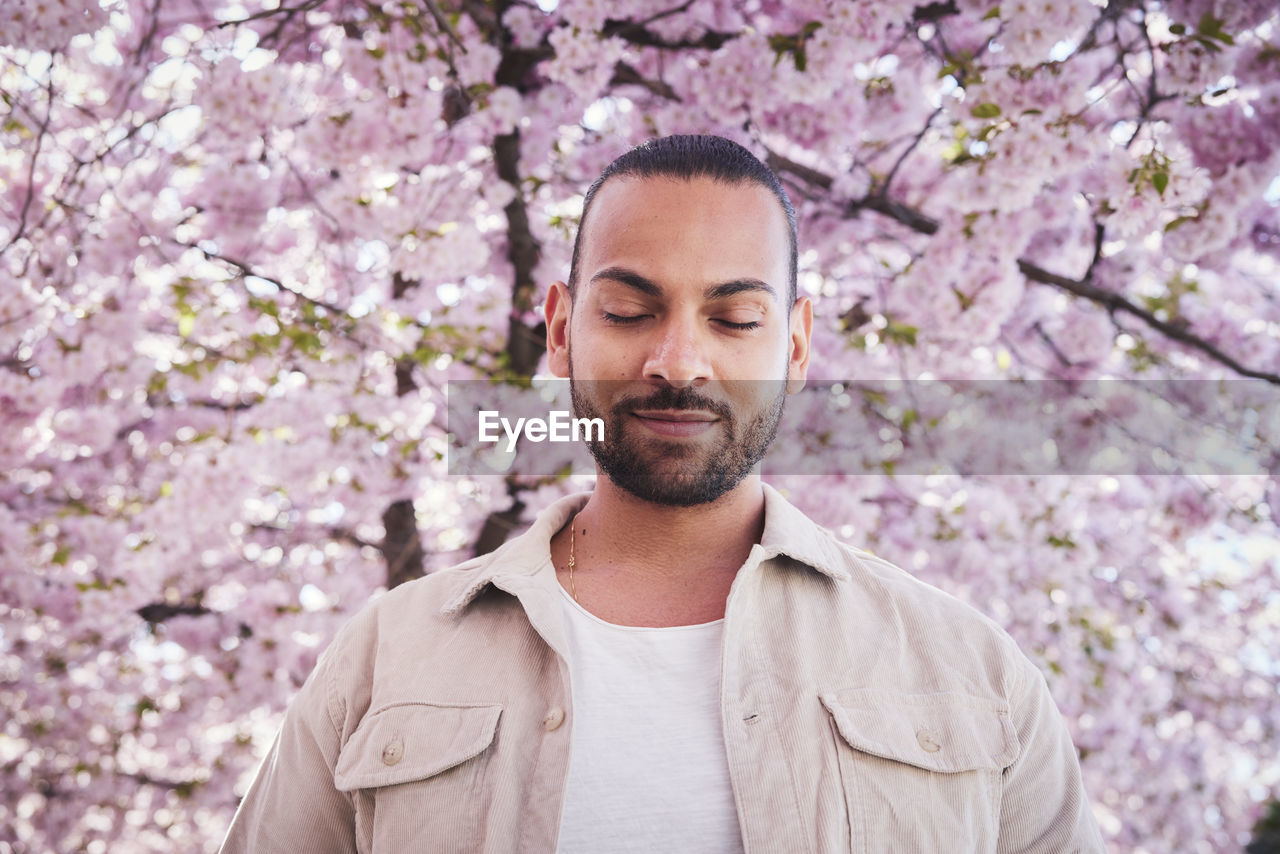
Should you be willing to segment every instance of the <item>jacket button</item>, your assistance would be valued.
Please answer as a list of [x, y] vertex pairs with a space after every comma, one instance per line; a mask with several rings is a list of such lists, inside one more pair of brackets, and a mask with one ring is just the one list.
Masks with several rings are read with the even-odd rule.
[[922, 729], [916, 733], [919, 746], [924, 750], [931, 753], [938, 752], [941, 748], [933, 732], [927, 729]]
[[550, 732], [556, 730], [563, 722], [565, 718], [565, 711], [560, 707], [556, 706], [551, 708], [547, 713], [543, 720], [543, 724], [546, 731]]
[[382, 760], [385, 765], [392, 766], [396, 765], [403, 757], [404, 751], [404, 745], [402, 737], [396, 736], [383, 747], [382, 754]]

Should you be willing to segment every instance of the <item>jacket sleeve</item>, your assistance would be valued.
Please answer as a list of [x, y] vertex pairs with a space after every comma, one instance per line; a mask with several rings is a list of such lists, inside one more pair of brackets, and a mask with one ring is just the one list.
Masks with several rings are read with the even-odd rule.
[[1084, 791], [1077, 754], [1063, 719], [1053, 700], [1043, 677], [1035, 666], [1024, 658], [1015, 676], [1014, 704], [1011, 711], [1020, 743], [1020, 753], [1012, 765], [1005, 769], [998, 850], [1002, 854], [1064, 854], [1106, 852], [1101, 834]]
[[303, 852], [318, 854], [355, 854], [354, 806], [348, 795], [335, 789], [334, 772], [341, 743], [341, 713], [332, 697], [341, 633], [323, 656], [287, 710], [281, 729], [239, 806], [220, 850], [221, 854], [267, 854]]

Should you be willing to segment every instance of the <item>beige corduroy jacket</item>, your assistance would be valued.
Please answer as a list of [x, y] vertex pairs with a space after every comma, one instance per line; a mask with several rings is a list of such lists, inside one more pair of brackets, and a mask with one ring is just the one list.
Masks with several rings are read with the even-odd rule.
[[[891, 854], [950, 852], [1099, 852], [1104, 848], [1083, 791], [1076, 752], [1040, 673], [1006, 634], [978, 612], [880, 559], [839, 542], [766, 485], [766, 530], [731, 587], [724, 626], [721, 693], [725, 747], [745, 852], [884, 852]], [[224, 843], [225, 854], [283, 852], [555, 852], [569, 759], [573, 712], [560, 593], [549, 553], [549, 540], [586, 500], [576, 495], [548, 507], [528, 532], [485, 556], [399, 587], [372, 601], [339, 633], [288, 710], [280, 734], [242, 802]]]

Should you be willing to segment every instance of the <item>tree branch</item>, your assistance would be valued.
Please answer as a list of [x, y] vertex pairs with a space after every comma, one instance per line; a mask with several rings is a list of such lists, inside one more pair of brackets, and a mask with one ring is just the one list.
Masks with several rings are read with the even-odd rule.
[[519, 527], [526, 506], [518, 495], [526, 488], [509, 474], [506, 478], [506, 487], [508, 495], [513, 501], [506, 510], [489, 513], [483, 524], [475, 542], [474, 552], [477, 556], [490, 553], [504, 543], [511, 533]]
[[682, 100], [673, 88], [663, 80], [652, 80], [645, 78], [633, 66], [621, 61], [616, 64], [613, 76], [609, 83], [610, 87], [625, 85], [639, 85], [654, 94], [667, 99], [678, 102]]
[[36, 167], [52, 116], [54, 104], [53, 77], [51, 68], [48, 82], [46, 86], [47, 107], [45, 116], [39, 127], [28, 166], [26, 180], [26, 190], [18, 221], [18, 227], [9, 241], [0, 250], [1, 255], [25, 236], [28, 224], [28, 218], [35, 194], [35, 175]]
[[191, 616], [196, 617], [203, 616], [213, 613], [210, 609], [198, 604], [189, 603], [185, 604], [152, 603], [136, 609], [135, 613], [149, 624], [155, 625], [177, 616]]
[[423, 574], [425, 556], [417, 523], [412, 499], [400, 499], [389, 504], [382, 516], [385, 534], [381, 550], [387, 565], [387, 584], [389, 589], [419, 577]]
[[[507, 369], [519, 376], [532, 376], [545, 349], [544, 336], [524, 322], [523, 316], [532, 310], [537, 289], [534, 271], [541, 256], [541, 248], [530, 227], [520, 167], [520, 132], [517, 128], [494, 139], [493, 156], [498, 177], [512, 187], [513, 197], [504, 210], [507, 221], [507, 257], [513, 268], [512, 298], [506, 347]], [[523, 92], [528, 69], [524, 53], [512, 48], [510, 36], [503, 30], [504, 51], [495, 79], [495, 84], [511, 86]]]
[[1089, 281], [1072, 279], [1052, 273], [1025, 259], [1018, 259], [1019, 270], [1030, 280], [1053, 286], [1098, 304], [1113, 312], [1125, 313], [1134, 316], [1167, 337], [1203, 354], [1243, 376], [1263, 380], [1280, 386], [1280, 374], [1247, 367], [1206, 340], [1193, 334], [1182, 326], [1162, 320], [1149, 311], [1129, 301], [1121, 295], [1101, 288]]
[[914, 23], [934, 22], [950, 16], [959, 15], [959, 10], [954, 0], [944, 0], [944, 2], [931, 2], [914, 8], [912, 18]]
[[887, 198], [894, 178], [905, 161], [918, 147], [924, 137], [931, 128], [935, 118], [943, 112], [943, 107], [938, 107], [930, 115], [924, 125], [898, 157], [882, 182], [878, 194]]
[[[1054, 287], [1104, 307], [1111, 313], [1124, 313], [1137, 318], [1169, 339], [1201, 353], [1244, 377], [1254, 378], [1280, 385], [1280, 374], [1247, 367], [1212, 343], [1180, 326], [1160, 319], [1151, 312], [1133, 303], [1120, 294], [1105, 290], [1091, 281], [1092, 267], [1084, 279], [1078, 280], [1050, 272], [1028, 259], [1020, 258], [1017, 263], [1019, 269], [1029, 280]], [[939, 222], [904, 204], [875, 193], [848, 203], [842, 214], [847, 218], [857, 217], [862, 210], [870, 210], [892, 219], [918, 233], [931, 236], [939, 231]], [[773, 170], [788, 173], [819, 187], [829, 190], [833, 179], [819, 171], [770, 152], [766, 160]], [[1101, 244], [1101, 233], [1095, 236], [1095, 256]]]
[[467, 53], [466, 47], [458, 36], [441, 10], [435, 0], [422, 0], [438, 27], [459, 50], [463, 53]]
[[[650, 47], [669, 50], [696, 49], [714, 50], [737, 38], [739, 34], [709, 30], [703, 33], [699, 38], [671, 41], [662, 38], [645, 28], [643, 22], [608, 20], [602, 30], [602, 36], [607, 37], [615, 36], [635, 46]], [[648, 20], [656, 20], [658, 16]]]

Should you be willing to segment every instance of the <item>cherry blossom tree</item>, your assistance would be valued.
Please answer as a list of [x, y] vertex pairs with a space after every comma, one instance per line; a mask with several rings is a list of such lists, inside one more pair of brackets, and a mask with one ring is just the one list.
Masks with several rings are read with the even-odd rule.
[[[1098, 819], [1114, 852], [1237, 852], [1280, 784], [1280, 639], [1276, 392], [1280, 380], [1280, 16], [1274, 4], [1199, 0], [561, 0], [407, 0], [8, 0], [0, 10], [0, 697], [0, 852], [214, 850], [286, 704], [337, 627], [378, 590], [493, 548], [549, 501], [590, 481], [557, 475], [459, 476], [447, 471], [446, 382], [520, 380], [543, 372], [540, 296], [565, 274], [584, 187], [615, 155], [656, 134], [713, 132], [741, 141], [780, 173], [800, 212], [800, 288], [816, 301], [814, 376], [835, 381], [892, 378], [1046, 383], [1065, 402], [1087, 381], [1204, 383], [1219, 391], [1205, 404], [1180, 404], [1164, 431], [1231, 411], [1261, 454], [1254, 470], [1091, 471], [781, 474], [771, 480], [823, 524], [992, 614], [1041, 666], [1072, 729]], [[907, 437], [921, 413], [885, 409], [880, 430]]]

